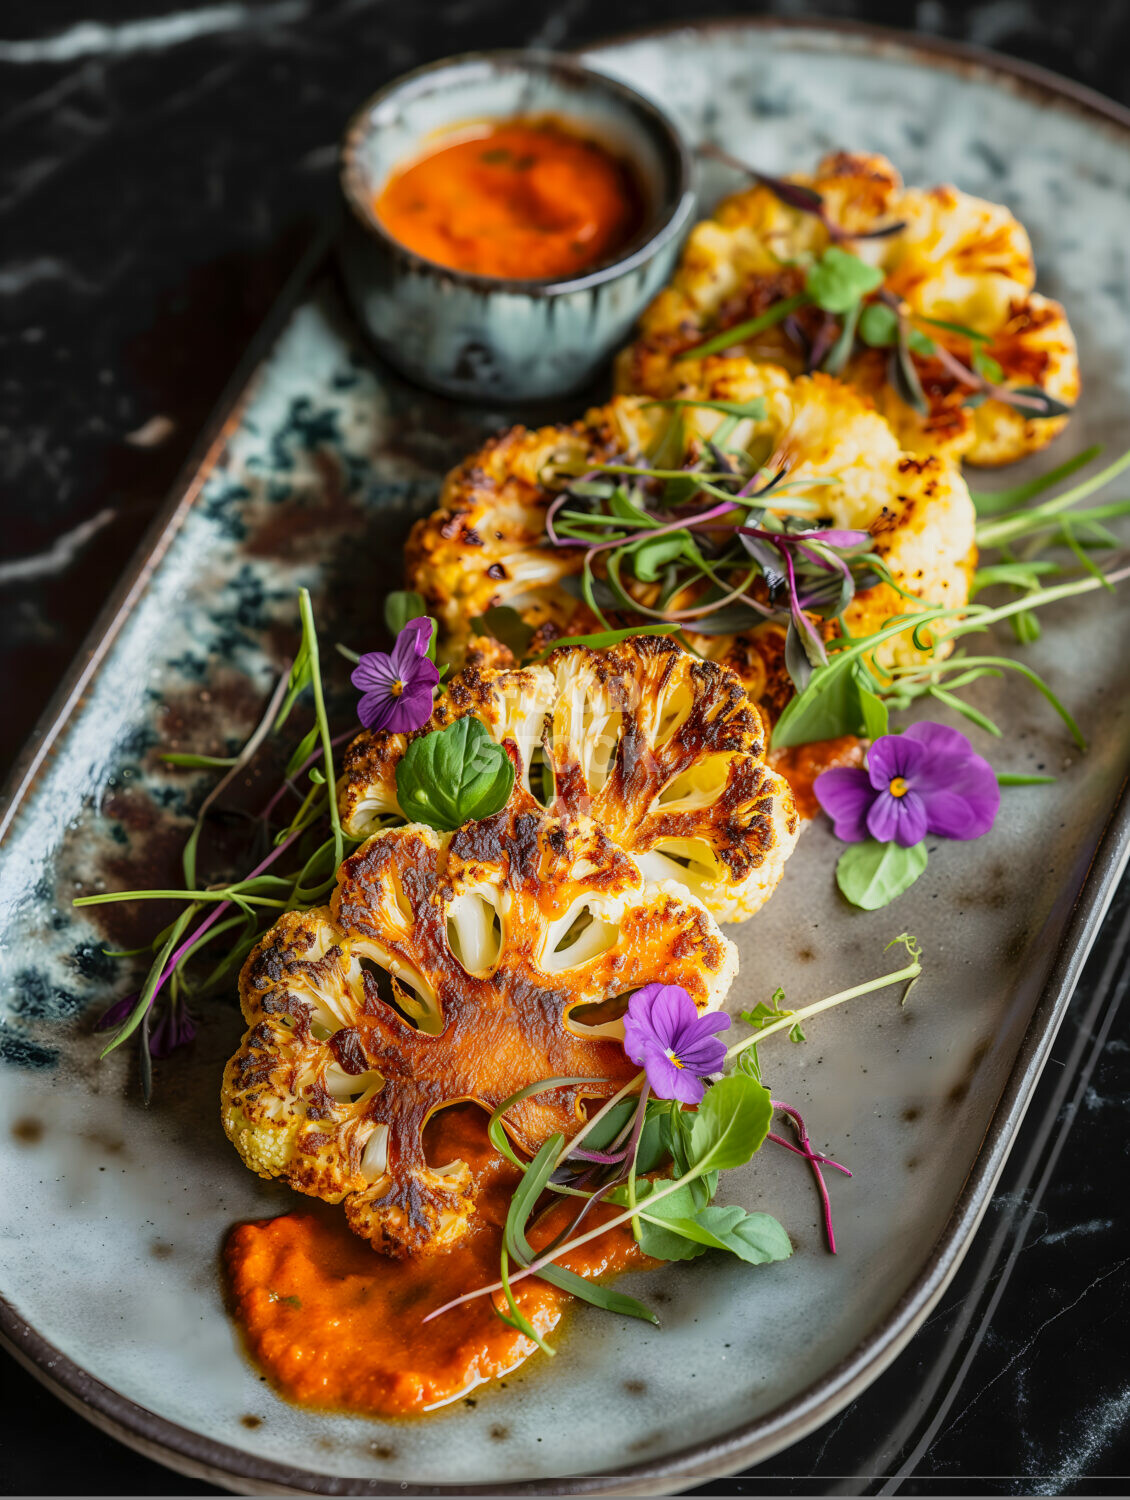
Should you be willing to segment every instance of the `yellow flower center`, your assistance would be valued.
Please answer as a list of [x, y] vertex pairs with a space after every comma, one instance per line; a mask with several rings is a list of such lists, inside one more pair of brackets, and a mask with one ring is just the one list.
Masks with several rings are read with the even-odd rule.
[[679, 1069], [684, 1069], [685, 1066], [675, 1054], [672, 1049], [667, 1049], [665, 1053], [666, 1057]]
[[404, 692], [404, 685], [402, 681], [398, 679], [392, 685], [390, 689], [391, 695], [394, 697], [398, 697]]
[[906, 780], [901, 777], [896, 777], [891, 782], [889, 786], [889, 792], [893, 797], [900, 798], [906, 794], [909, 789]]

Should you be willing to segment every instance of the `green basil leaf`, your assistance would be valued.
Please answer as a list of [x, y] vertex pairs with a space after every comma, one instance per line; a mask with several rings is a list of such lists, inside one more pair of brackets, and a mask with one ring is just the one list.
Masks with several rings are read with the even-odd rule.
[[878, 288], [884, 279], [882, 272], [837, 246], [830, 246], [808, 270], [805, 284], [808, 297], [824, 311], [841, 315], [848, 313], [864, 296]]
[[397, 799], [406, 818], [443, 831], [452, 831], [468, 821], [486, 818], [501, 810], [508, 800], [514, 783], [514, 768], [504, 749], [493, 740], [480, 720], [471, 716], [458, 719], [445, 728], [412, 740], [396, 768]]
[[838, 861], [836, 872], [837, 883], [842, 893], [849, 902], [865, 910], [875, 910], [885, 906], [902, 894], [920, 877], [928, 864], [925, 841], [906, 849], [894, 842], [883, 843], [870, 839], [850, 845]]
[[792, 1245], [783, 1227], [772, 1215], [759, 1212], [748, 1213], [738, 1205], [710, 1206], [700, 1210], [694, 1218], [679, 1218], [672, 1224], [670, 1232], [684, 1236], [705, 1248], [714, 1248], [728, 1251], [747, 1263], [762, 1264], [787, 1259], [792, 1253]]
[[725, 1077], [707, 1089], [702, 1102], [694, 1114], [690, 1143], [691, 1161], [704, 1170], [724, 1170], [744, 1165], [763, 1143], [771, 1122], [772, 1110], [769, 1092], [746, 1073], [736, 1073]]
[[859, 336], [868, 346], [881, 348], [892, 347], [897, 343], [899, 320], [895, 311], [882, 302], [866, 305], [859, 319]]
[[524, 621], [518, 611], [508, 606], [491, 606], [480, 616], [473, 617], [470, 622], [472, 630], [479, 634], [489, 636], [509, 648], [517, 659], [521, 659], [527, 651], [535, 629]]
[[805, 690], [788, 702], [772, 733], [772, 748], [779, 749], [852, 734], [875, 738], [874, 728], [881, 734], [886, 732], [886, 707], [861, 676], [854, 658], [832, 656], [827, 665], [815, 668]]
[[414, 591], [397, 590], [389, 593], [386, 597], [384, 607], [384, 618], [387, 629], [396, 638], [411, 619], [427, 616], [426, 604], [422, 595]]

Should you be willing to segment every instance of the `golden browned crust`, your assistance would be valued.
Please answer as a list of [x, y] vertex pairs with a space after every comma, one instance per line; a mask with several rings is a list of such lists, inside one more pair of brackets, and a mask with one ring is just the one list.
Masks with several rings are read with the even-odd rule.
[[262, 1175], [281, 1175], [297, 1190], [343, 1204], [352, 1228], [383, 1252], [400, 1255], [450, 1249], [466, 1231], [473, 1206], [471, 1175], [462, 1163], [428, 1163], [421, 1133], [431, 1113], [469, 1099], [491, 1110], [529, 1083], [559, 1077], [592, 1079], [530, 1096], [507, 1113], [506, 1128], [525, 1151], [532, 1152], [552, 1133], [576, 1130], [585, 1098], [604, 1099], [636, 1072], [615, 1036], [584, 1026], [573, 1016], [578, 1007], [624, 995], [655, 978], [684, 986], [702, 1009], [720, 1005], [736, 968], [736, 955], [702, 905], [674, 887], [647, 885], [637, 866], [589, 819], [562, 821], [535, 807], [512, 807], [446, 836], [416, 826], [376, 835], [344, 863], [330, 909], [286, 914], [252, 953], [241, 976], [239, 993], [249, 1029], [224, 1075], [224, 1124], [241, 1154]]
[[[550, 813], [563, 818], [591, 817], [618, 848], [625, 850], [653, 877], [682, 880], [720, 920], [740, 920], [757, 910], [777, 884], [796, 837], [797, 817], [786, 783], [765, 765], [765, 724], [734, 671], [692, 656], [667, 636], [639, 636], [596, 651], [582, 646], [560, 648], [539, 666], [493, 669], [470, 662], [447, 683], [424, 734], [469, 714], [478, 717], [516, 764], [515, 805], [536, 808], [535, 791], [547, 799]], [[371, 833], [381, 819], [400, 814], [394, 772], [411, 736], [364, 733], [346, 750], [339, 800], [344, 828], [355, 838]], [[536, 782], [536, 761], [544, 764], [552, 780], [544, 791]]]
[[[924, 317], [960, 324], [987, 338], [982, 348], [1002, 366], [1004, 384], [1039, 387], [1067, 406], [1076, 402], [1081, 384], [1075, 341], [1062, 306], [1034, 292], [1035, 268], [1027, 233], [1007, 209], [945, 186], [906, 190], [891, 163], [877, 155], [839, 152], [822, 160], [812, 178], [798, 174], [789, 180], [813, 186], [823, 197], [831, 220], [848, 232], [847, 246], [884, 272], [888, 291]], [[617, 389], [669, 397], [682, 377], [678, 356], [719, 333], [755, 318], [802, 288], [807, 266], [831, 241], [819, 219], [782, 204], [768, 188], [757, 184], [722, 201], [711, 218], [694, 227], [671, 282], [642, 314], [639, 338], [617, 357]], [[888, 381], [888, 351], [863, 349], [844, 369], [844, 379], [871, 395], [907, 449], [993, 465], [1012, 462], [1045, 446], [1064, 427], [1067, 417], [1033, 419], [994, 398], [974, 407], [963, 404], [969, 391], [936, 356], [912, 354], [929, 409], [922, 415], [906, 404]], [[734, 353], [798, 373], [805, 367], [803, 351], [778, 324], [735, 346]], [[826, 347], [832, 324], [819, 309], [804, 306], [792, 318], [804, 338]], [[929, 334], [967, 364], [972, 353], [969, 338], [932, 325]], [[849, 238], [900, 221], [900, 231], [876, 241]]]

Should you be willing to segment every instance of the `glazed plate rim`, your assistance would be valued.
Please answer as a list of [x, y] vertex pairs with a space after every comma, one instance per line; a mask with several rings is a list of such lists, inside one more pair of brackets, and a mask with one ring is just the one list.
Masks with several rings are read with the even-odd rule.
[[[932, 1310], [960, 1265], [989, 1201], [1115, 888], [1130, 859], [1130, 807], [1124, 782], [1109, 817], [985, 1137], [949, 1219], [911, 1289], [849, 1356], [803, 1391], [761, 1417], [664, 1458], [594, 1475], [488, 1484], [421, 1486], [388, 1481], [342, 1478], [263, 1459], [179, 1425], [122, 1396], [49, 1343], [0, 1296], [0, 1341], [24, 1367], [74, 1410], [129, 1446], [175, 1470], [244, 1492], [360, 1494], [569, 1495], [655, 1493], [657, 1482], [705, 1480], [762, 1461], [804, 1436], [845, 1406], [892, 1362]], [[331, 237], [327, 231], [305, 254], [240, 363], [166, 503], [107, 602], [8, 778], [0, 804], [0, 842], [25, 800], [65, 727], [195, 501], [253, 390], [257, 370], [327, 254]], [[975, 72], [1073, 110], [1130, 137], [1130, 111], [1084, 86], [1029, 63], [957, 42], [862, 23], [808, 18], [749, 17], [641, 28], [577, 49], [591, 55], [625, 43], [680, 33], [771, 32], [836, 36], [863, 52], [882, 53], [959, 74]]]

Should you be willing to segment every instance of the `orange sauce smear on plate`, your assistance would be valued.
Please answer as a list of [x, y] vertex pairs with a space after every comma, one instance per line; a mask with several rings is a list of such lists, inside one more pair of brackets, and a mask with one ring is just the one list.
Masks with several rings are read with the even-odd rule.
[[503, 279], [567, 278], [605, 262], [632, 239], [642, 224], [643, 206], [637, 181], [629, 168], [601, 145], [574, 134], [551, 120], [513, 119], [461, 132], [393, 173], [374, 200], [374, 210], [386, 230], [403, 245], [425, 258], [457, 270]]
[[[224, 1254], [237, 1319], [254, 1360], [284, 1396], [302, 1405], [386, 1417], [421, 1413], [521, 1364], [537, 1346], [497, 1318], [488, 1296], [460, 1305], [427, 1324], [424, 1315], [454, 1297], [498, 1280], [502, 1224], [520, 1174], [488, 1144], [483, 1111], [471, 1105], [441, 1111], [427, 1127], [428, 1156], [441, 1162], [460, 1157], [471, 1167], [479, 1194], [477, 1214], [469, 1237], [450, 1253], [399, 1260], [383, 1257], [350, 1231], [340, 1211], [325, 1208], [239, 1225], [229, 1234]], [[588, 1278], [646, 1265], [626, 1226], [619, 1226], [562, 1259], [561, 1264]], [[534, 1276], [514, 1285], [516, 1304], [543, 1337], [556, 1326], [569, 1297]], [[531, 1243], [542, 1246], [563, 1229], [576, 1209], [572, 1199], [558, 1199], [529, 1232]], [[593, 1211], [593, 1225], [616, 1212], [609, 1209]]]
[[855, 736], [845, 735], [834, 739], [812, 742], [772, 753], [770, 759], [772, 765], [789, 783], [800, 816], [809, 820], [821, 811], [813, 790], [814, 781], [823, 771], [836, 767], [861, 765], [863, 757], [863, 742]]

